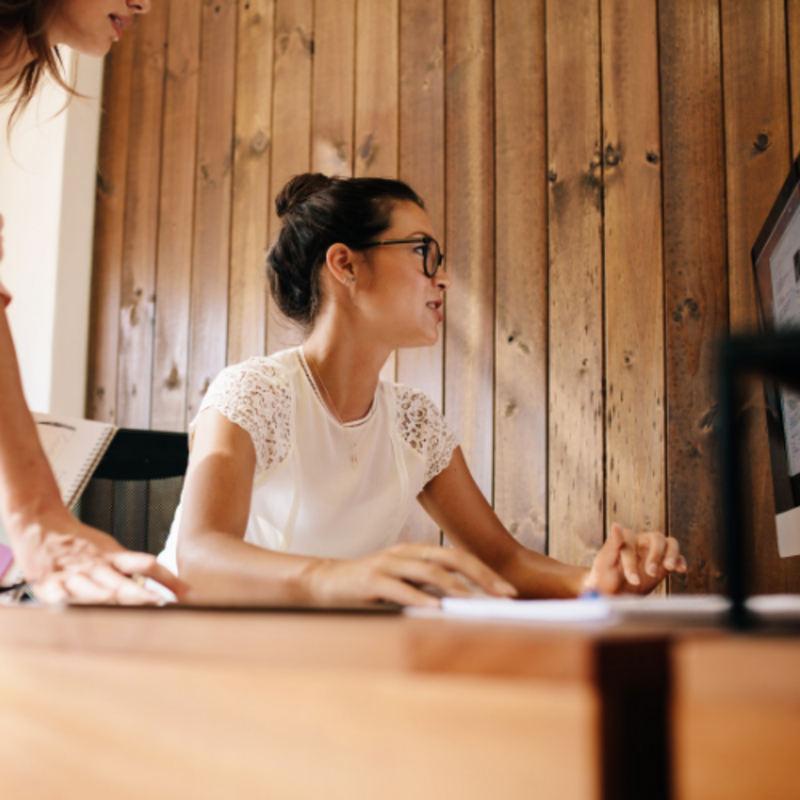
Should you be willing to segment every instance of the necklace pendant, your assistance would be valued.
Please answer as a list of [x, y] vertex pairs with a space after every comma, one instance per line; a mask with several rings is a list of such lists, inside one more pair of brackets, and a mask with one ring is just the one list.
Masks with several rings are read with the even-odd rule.
[[357, 467], [357, 454], [355, 453], [351, 453], [350, 456], [351, 465], [352, 469], [356, 469]]

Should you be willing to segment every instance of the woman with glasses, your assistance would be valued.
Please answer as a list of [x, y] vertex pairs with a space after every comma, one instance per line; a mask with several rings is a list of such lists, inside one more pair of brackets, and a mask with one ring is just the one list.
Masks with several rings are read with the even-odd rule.
[[[0, 281], [0, 473], [0, 513], [13, 548], [15, 561], [28, 583], [34, 586], [37, 598], [50, 602], [149, 603], [161, 598], [129, 577], [135, 572], [155, 579], [182, 595], [187, 588], [148, 554], [128, 552], [109, 535], [81, 524], [62, 504], [58, 487], [39, 442], [34, 423], [25, 401], [12, 339], [5, 308], [12, 298]], [[132, 23], [134, 15], [148, 12], [151, 0], [0, 0], [0, 101], [13, 104], [9, 127], [32, 99], [46, 76], [72, 94], [62, 75], [59, 45], [66, 45], [77, 52], [102, 57]], [[2, 218], [0, 214], [0, 263], [3, 257]]]
[[[236, 602], [345, 602], [383, 599], [411, 605], [437, 606], [436, 594], [467, 595], [476, 588], [495, 596], [572, 597], [586, 590], [649, 592], [669, 571], [687, 569], [676, 542], [657, 533], [634, 535], [616, 525], [591, 570], [566, 565], [521, 547], [502, 525], [472, 479], [453, 432], [434, 404], [420, 391], [378, 379], [382, 367], [394, 349], [434, 345], [442, 318], [443, 294], [450, 285], [440, 249], [420, 198], [403, 182], [370, 178], [343, 179], [307, 174], [291, 179], [275, 201], [284, 225], [266, 260], [271, 291], [278, 308], [308, 331], [303, 346], [227, 368], [215, 379], [191, 428], [192, 450], [182, 501], [161, 561], [189, 581], [200, 596]], [[451, 549], [396, 541], [414, 503], [419, 502], [457, 547]]]

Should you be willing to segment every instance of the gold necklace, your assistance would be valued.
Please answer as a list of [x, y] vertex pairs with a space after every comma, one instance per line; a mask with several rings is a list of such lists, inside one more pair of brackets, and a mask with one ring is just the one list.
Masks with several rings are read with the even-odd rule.
[[314, 383], [313, 379], [315, 374], [327, 398], [327, 403], [317, 391], [318, 396], [322, 402], [332, 413], [345, 433], [350, 445], [350, 450], [349, 457], [352, 469], [357, 469], [358, 463], [358, 447], [364, 435], [368, 421], [362, 426], [364, 429], [355, 441], [353, 440], [349, 429], [343, 421], [322, 377], [320, 370], [305, 353], [304, 348], [302, 350], [303, 358], [311, 374], [312, 380], [312, 386]]

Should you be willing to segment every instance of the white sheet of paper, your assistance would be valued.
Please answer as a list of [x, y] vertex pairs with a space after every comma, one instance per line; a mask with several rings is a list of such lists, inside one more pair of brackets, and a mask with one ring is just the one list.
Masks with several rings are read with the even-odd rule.
[[449, 616], [458, 616], [489, 619], [528, 620], [551, 622], [589, 622], [608, 620], [612, 614], [610, 604], [603, 598], [567, 600], [513, 600], [489, 598], [458, 598], [446, 597], [442, 599], [442, 611]]
[[776, 515], [778, 546], [779, 554], [781, 558], [800, 555], [800, 507], [797, 507]]

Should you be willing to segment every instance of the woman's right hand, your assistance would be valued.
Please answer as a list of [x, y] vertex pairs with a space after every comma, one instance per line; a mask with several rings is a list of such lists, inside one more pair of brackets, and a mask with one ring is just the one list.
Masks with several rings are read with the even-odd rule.
[[515, 588], [477, 558], [466, 551], [416, 543], [402, 543], [362, 558], [347, 560], [321, 560], [314, 563], [308, 572], [308, 589], [313, 600], [324, 603], [388, 601], [408, 606], [439, 608], [438, 596], [418, 588], [425, 586], [440, 595], [458, 597], [470, 597], [476, 593], [471, 584], [491, 596], [511, 598], [518, 594]]
[[138, 605], [163, 603], [163, 596], [136, 582], [135, 576], [148, 577], [160, 583], [179, 597], [186, 597], [189, 587], [158, 563], [152, 554], [127, 550], [109, 535], [81, 523], [61, 506], [39, 516], [13, 539], [15, 560], [38, 600], [48, 604], [73, 603]]

